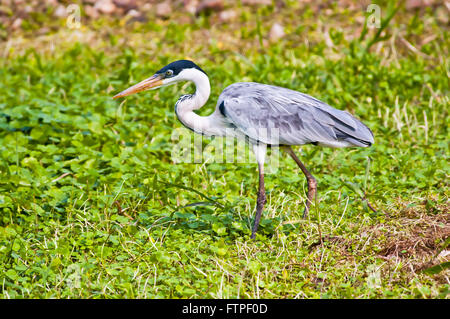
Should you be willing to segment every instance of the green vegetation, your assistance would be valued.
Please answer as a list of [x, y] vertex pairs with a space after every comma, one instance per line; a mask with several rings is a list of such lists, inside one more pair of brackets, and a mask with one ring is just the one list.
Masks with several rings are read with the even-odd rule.
[[[449, 289], [448, 248], [449, 223], [448, 204], [448, 108], [448, 33], [432, 10], [412, 11], [399, 10], [382, 32], [366, 30], [361, 38], [363, 12], [336, 7], [321, 12], [293, 7], [270, 7], [262, 9], [239, 7], [235, 23], [213, 23], [215, 19], [202, 15], [192, 21], [162, 20], [119, 26], [113, 21], [99, 20], [79, 30], [62, 29], [48, 36], [18, 40], [16, 45], [2, 43], [0, 73], [0, 293], [3, 298], [304, 298], [448, 298]], [[301, 219], [307, 186], [302, 173], [289, 157], [282, 157], [278, 173], [266, 176], [267, 202], [256, 241], [249, 240], [256, 203], [257, 173], [256, 164], [172, 164], [172, 131], [180, 126], [173, 109], [178, 96], [193, 91], [193, 85], [173, 86], [115, 101], [112, 95], [147, 77], [170, 61], [186, 57], [195, 60], [211, 77], [212, 97], [201, 114], [210, 114], [221, 91], [232, 82], [253, 81], [274, 84], [305, 92], [341, 109], [345, 109], [361, 118], [375, 133], [375, 145], [367, 149], [328, 149], [308, 145], [296, 151], [318, 180], [318, 200], [308, 220]], [[284, 24], [286, 36], [272, 43], [266, 36], [274, 21]], [[376, 214], [368, 208], [366, 199], [378, 210]]]

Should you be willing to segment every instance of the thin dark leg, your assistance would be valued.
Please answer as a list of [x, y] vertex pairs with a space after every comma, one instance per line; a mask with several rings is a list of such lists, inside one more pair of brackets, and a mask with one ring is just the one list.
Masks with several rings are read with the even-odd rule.
[[298, 158], [290, 146], [288, 146], [284, 148], [287, 153], [291, 156], [300, 168], [304, 174], [307, 180], [308, 184], [308, 188], [307, 199], [304, 212], [303, 214], [303, 218], [307, 218], [310, 208], [311, 202], [312, 204], [315, 199], [315, 198], [317, 190], [317, 184], [316, 180], [313, 176], [306, 168], [303, 164]]
[[264, 181], [264, 164], [258, 164], [259, 174], [259, 187], [257, 201], [257, 206], [255, 218], [252, 230], [252, 233], [251, 238], [254, 239], [259, 225], [264, 205], [266, 203], [266, 199]]

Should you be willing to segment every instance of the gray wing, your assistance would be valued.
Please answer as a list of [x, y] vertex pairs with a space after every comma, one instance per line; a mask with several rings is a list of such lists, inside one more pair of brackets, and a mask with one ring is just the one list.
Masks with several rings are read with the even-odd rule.
[[344, 111], [338, 110], [306, 94], [280, 87], [250, 82], [232, 84], [225, 89], [219, 97], [218, 104], [219, 109], [229, 122], [251, 139], [273, 145], [300, 145], [310, 143], [333, 147], [356, 146], [368, 147], [374, 142], [373, 135], [369, 128], [350, 114]]

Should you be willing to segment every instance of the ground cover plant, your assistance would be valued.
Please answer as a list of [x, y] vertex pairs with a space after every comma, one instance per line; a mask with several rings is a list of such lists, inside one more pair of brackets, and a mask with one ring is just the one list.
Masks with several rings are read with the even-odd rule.
[[[148, 12], [139, 15], [111, 14], [89, 19], [87, 5], [80, 1], [81, 17], [79, 28], [67, 23], [68, 16], [55, 17], [56, 8], [41, 9], [23, 19], [22, 28], [14, 28], [15, 14], [10, 25], [2, 20], [0, 70], [0, 294], [5, 298], [449, 298], [448, 129], [448, 8], [438, 2], [431, 6], [380, 2], [381, 18], [379, 28], [365, 28], [367, 4], [340, 1], [322, 6], [300, 1], [279, 1], [264, 5], [249, 5], [244, 0], [236, 6], [224, 1], [222, 7], [188, 13], [179, 2], [168, 2], [174, 10], [167, 16], [152, 1]], [[253, 81], [282, 86], [310, 94], [339, 109], [345, 109], [361, 118], [375, 133], [375, 145], [366, 149], [331, 149], [308, 146], [295, 148], [318, 181], [318, 197], [308, 219], [301, 219], [307, 188], [303, 175], [293, 161], [282, 154], [278, 171], [266, 176], [267, 201], [256, 240], [249, 240], [256, 203], [257, 167], [255, 163], [172, 163], [173, 131], [181, 127], [173, 110], [179, 96], [193, 91], [193, 85], [173, 86], [116, 101], [111, 96], [148, 76], [172, 60], [191, 58], [210, 75], [212, 96], [200, 114], [210, 114], [221, 91], [232, 82]]]

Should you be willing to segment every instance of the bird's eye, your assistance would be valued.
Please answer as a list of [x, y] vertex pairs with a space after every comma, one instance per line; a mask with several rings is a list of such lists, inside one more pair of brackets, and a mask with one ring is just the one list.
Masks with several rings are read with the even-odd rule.
[[173, 71], [171, 70], [167, 70], [165, 74], [167, 78], [168, 77], [169, 77], [173, 75]]

